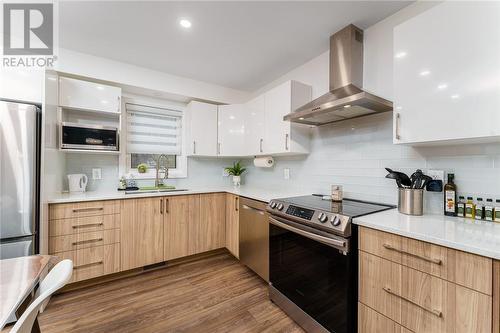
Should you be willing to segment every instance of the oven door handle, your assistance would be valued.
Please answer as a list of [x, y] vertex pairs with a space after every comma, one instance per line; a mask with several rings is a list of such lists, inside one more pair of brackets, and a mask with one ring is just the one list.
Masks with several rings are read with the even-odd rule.
[[296, 228], [278, 220], [272, 217], [269, 217], [269, 222], [274, 225], [305, 237], [315, 241], [317, 241], [329, 246], [336, 248], [345, 252], [347, 251], [347, 245], [346, 241], [339, 240], [326, 237], [312, 233]]

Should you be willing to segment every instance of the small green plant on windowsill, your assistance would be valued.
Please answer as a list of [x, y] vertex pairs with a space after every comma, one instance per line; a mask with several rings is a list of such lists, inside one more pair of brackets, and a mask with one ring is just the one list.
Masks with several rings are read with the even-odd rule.
[[235, 187], [239, 187], [241, 184], [241, 175], [247, 170], [241, 165], [241, 161], [233, 162], [233, 166], [229, 167], [226, 167], [225, 170], [228, 174], [232, 176], [233, 184]]

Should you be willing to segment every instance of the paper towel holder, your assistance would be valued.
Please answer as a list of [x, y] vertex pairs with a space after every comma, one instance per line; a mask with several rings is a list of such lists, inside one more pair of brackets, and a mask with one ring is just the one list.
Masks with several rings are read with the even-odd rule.
[[255, 157], [254, 160], [254, 166], [257, 167], [265, 168], [269, 168], [274, 166], [274, 158], [271, 156], [268, 156], [264, 157]]

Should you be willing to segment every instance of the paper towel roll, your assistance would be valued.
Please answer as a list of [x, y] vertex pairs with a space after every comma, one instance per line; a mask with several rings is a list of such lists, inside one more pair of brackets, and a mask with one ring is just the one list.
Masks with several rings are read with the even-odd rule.
[[271, 156], [267, 157], [256, 157], [254, 160], [254, 166], [259, 167], [267, 168], [275, 166], [274, 165], [274, 161], [273, 157], [269, 157]]

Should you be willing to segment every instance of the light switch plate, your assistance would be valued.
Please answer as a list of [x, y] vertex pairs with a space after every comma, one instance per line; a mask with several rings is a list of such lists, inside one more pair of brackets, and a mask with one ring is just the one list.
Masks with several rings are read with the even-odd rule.
[[102, 169], [100, 168], [92, 168], [92, 179], [95, 180], [101, 180], [102, 178]]
[[285, 168], [284, 171], [284, 178], [285, 180], [289, 180], [290, 178], [290, 170], [289, 168]]
[[444, 184], [444, 170], [428, 170], [427, 173], [427, 175], [431, 177], [435, 180], [441, 180]]

